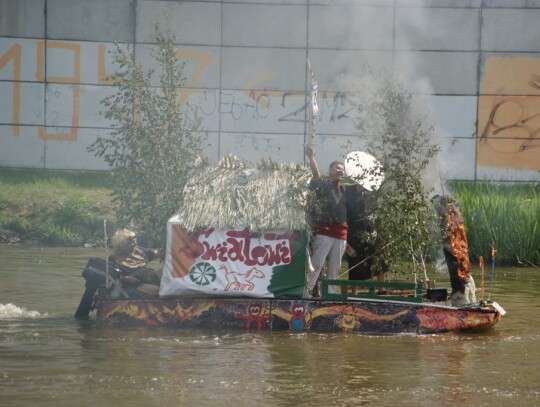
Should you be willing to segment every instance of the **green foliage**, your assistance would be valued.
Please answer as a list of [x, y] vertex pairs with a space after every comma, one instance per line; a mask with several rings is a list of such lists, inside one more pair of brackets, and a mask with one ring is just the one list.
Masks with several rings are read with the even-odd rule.
[[[75, 196], [60, 200], [51, 213], [50, 218], [50, 223], [55, 225], [59, 231], [68, 236], [67, 242], [76, 241], [70, 235], [82, 236], [88, 240], [103, 239], [103, 218], [98, 216], [100, 209], [100, 205], [83, 195], [84, 196]], [[109, 221], [109, 225], [112, 226], [113, 222]]]
[[113, 195], [117, 208], [118, 221], [122, 226], [130, 223], [144, 235], [164, 244], [166, 236], [166, 221], [180, 208], [184, 186], [196, 169], [196, 163], [201, 153], [203, 139], [198, 111], [188, 105], [184, 110], [179, 104], [179, 91], [187, 79], [183, 75], [184, 65], [177, 56], [173, 38], [164, 36], [156, 24], [155, 29], [157, 47], [152, 49], [152, 55], [159, 69], [159, 87], [151, 86], [154, 70], [144, 72], [142, 66], [136, 63], [134, 52], [117, 47], [113, 57], [122, 70], [112, 76], [118, 92], [102, 100], [104, 108], [103, 115], [113, 123], [114, 129], [110, 137], [97, 139], [88, 149], [106, 161], [111, 168], [114, 185]]
[[378, 233], [386, 243], [386, 249], [377, 253], [389, 262], [390, 270], [397, 274], [396, 261], [405, 259], [412, 263], [413, 272], [422, 271], [426, 276], [426, 264], [431, 251], [430, 244], [436, 221], [434, 212], [428, 198], [431, 189], [426, 187], [424, 178], [429, 165], [441, 149], [434, 143], [433, 128], [424, 126], [423, 118], [416, 114], [410, 95], [402, 83], [394, 76], [377, 74], [378, 79], [370, 78], [369, 86], [363, 88], [370, 90], [359, 95], [356, 100], [356, 107], [360, 126], [355, 148], [360, 150], [364, 148], [382, 162], [385, 179], [378, 193], [377, 206], [375, 210], [375, 227]]
[[91, 202], [86, 196], [79, 196], [77, 197], [71, 197], [59, 201], [58, 205], [52, 213], [53, 220], [58, 224], [64, 226], [76, 223], [87, 225], [91, 224], [94, 218], [94, 214], [98, 209], [95, 203]]
[[491, 246], [494, 245], [496, 252], [496, 262], [505, 265], [540, 266], [540, 191], [538, 183], [522, 184], [502, 184], [490, 182], [452, 182], [451, 187], [458, 202], [464, 219], [469, 246], [469, 255], [472, 261], [477, 262], [480, 255], [487, 261], [491, 261]]
[[84, 238], [78, 233], [73, 231], [68, 227], [63, 227], [51, 221], [47, 221], [43, 226], [40, 233], [40, 241], [46, 244], [54, 246], [80, 246], [84, 242]]

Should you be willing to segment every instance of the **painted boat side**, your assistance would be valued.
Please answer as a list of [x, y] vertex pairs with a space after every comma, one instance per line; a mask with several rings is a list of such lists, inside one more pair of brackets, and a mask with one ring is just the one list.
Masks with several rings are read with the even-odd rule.
[[347, 301], [328, 301], [322, 300], [231, 298], [214, 299], [210, 298], [176, 298], [174, 299], [98, 299], [97, 308], [97, 319], [100, 324], [128, 326], [157, 326], [183, 328], [217, 329], [276, 330], [310, 331], [323, 332], [352, 332], [368, 334], [427, 334], [469, 329], [478, 329], [493, 326], [500, 320], [500, 314], [490, 306], [465, 309], [439, 305], [411, 303], [396, 301], [358, 299]]

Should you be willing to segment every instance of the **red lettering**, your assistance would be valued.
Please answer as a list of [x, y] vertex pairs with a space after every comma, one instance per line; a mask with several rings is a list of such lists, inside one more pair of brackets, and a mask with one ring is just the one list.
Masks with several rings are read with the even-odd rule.
[[230, 238], [226, 241], [231, 246], [228, 251], [228, 257], [230, 261], [236, 261], [245, 262], [245, 255], [243, 252], [248, 245], [249, 247], [249, 239], [246, 239], [246, 241], [233, 239], [234, 238]]
[[265, 233], [262, 241], [265, 245], [255, 244], [261, 241], [261, 235], [257, 233], [251, 233], [248, 228], [238, 231], [229, 231], [225, 232], [226, 240], [222, 242], [212, 243], [211, 235], [214, 231], [213, 229], [203, 232], [199, 232], [196, 236], [197, 240], [203, 235], [202, 241], [197, 242], [200, 249], [200, 257], [204, 260], [218, 260], [222, 262], [239, 262], [243, 263], [247, 266], [271, 266], [291, 263], [291, 248], [293, 244], [293, 237], [297, 236], [286, 233], [279, 234], [273, 232]]

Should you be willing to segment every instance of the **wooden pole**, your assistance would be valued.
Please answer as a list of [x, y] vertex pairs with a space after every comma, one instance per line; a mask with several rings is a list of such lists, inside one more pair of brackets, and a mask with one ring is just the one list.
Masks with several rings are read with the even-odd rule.
[[482, 301], [484, 298], [484, 275], [485, 277], [484, 269], [484, 265], [483, 256], [479, 256], [479, 262], [481, 273], [481, 285]]

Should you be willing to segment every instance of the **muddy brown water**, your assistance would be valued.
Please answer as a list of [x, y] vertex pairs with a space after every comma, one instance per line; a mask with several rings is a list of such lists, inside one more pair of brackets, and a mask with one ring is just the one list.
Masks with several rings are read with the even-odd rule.
[[496, 268], [490, 296], [508, 311], [500, 323], [487, 331], [418, 336], [365, 336], [345, 333], [333, 334], [229, 331], [223, 332], [139, 328], [135, 329], [99, 328], [92, 319], [78, 322], [73, 316], [84, 289], [81, 272], [89, 256], [104, 256], [101, 249], [58, 249], [21, 245], [0, 245], [0, 406], [247, 406], [387, 406], [404, 405], [427, 406], [508, 406], [540, 405], [540, 269]]

